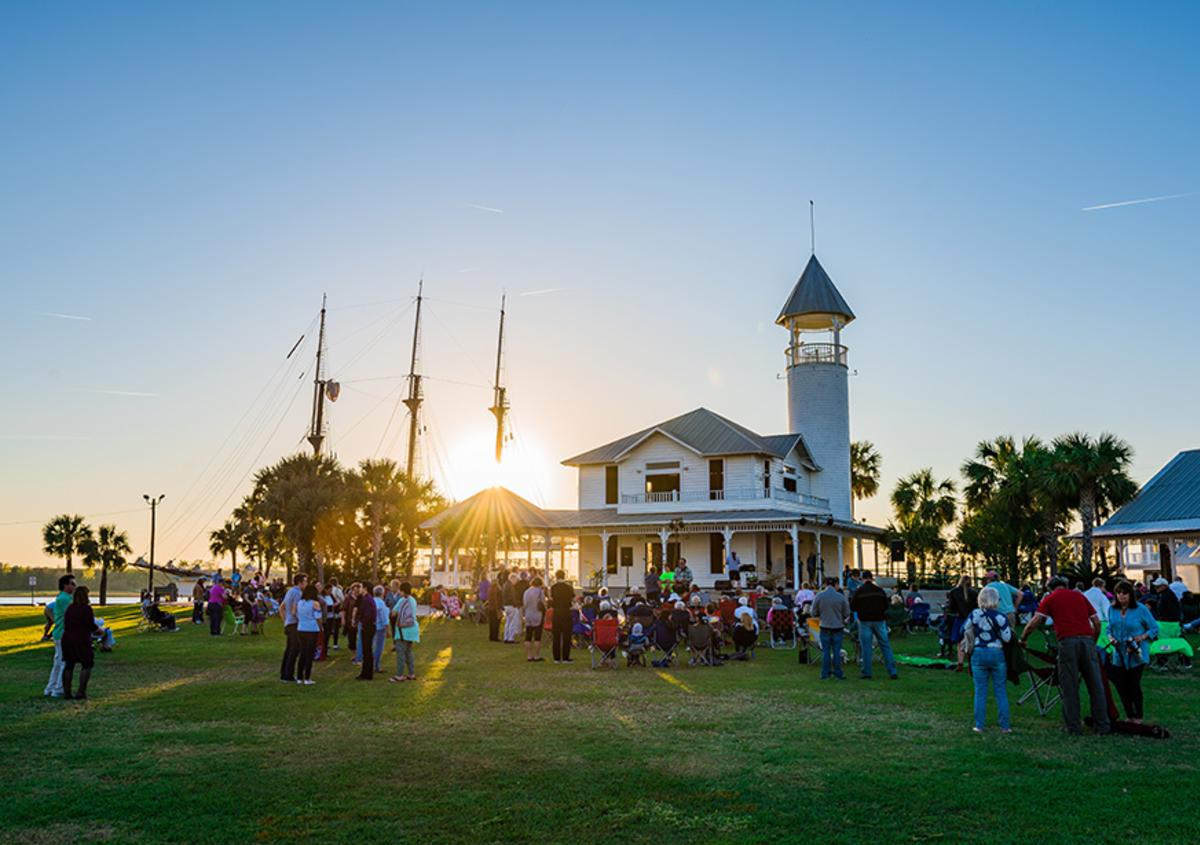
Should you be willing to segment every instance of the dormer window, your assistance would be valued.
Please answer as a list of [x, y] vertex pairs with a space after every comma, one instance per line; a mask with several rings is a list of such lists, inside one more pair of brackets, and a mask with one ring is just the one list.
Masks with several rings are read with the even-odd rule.
[[783, 469], [783, 488], [786, 492], [795, 493], [798, 491], [797, 473], [796, 468], [785, 465]]

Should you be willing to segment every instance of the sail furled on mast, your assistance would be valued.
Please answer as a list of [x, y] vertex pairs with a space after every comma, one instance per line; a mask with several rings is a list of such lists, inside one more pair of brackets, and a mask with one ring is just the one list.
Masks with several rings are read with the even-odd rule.
[[[324, 365], [326, 314], [326, 294], [323, 294], [319, 325], [319, 334], [317, 347], [314, 380], [313, 404], [310, 422], [310, 429], [307, 439], [314, 451], [314, 455], [319, 455], [325, 438], [324, 427], [324, 404], [325, 396]], [[331, 399], [336, 398], [336, 393]]]
[[423, 297], [423, 278], [419, 282], [409, 371], [408, 378], [408, 395], [403, 401], [409, 412], [409, 427], [405, 471], [409, 478], [414, 478], [417, 439], [419, 432], [420, 409], [423, 399], [421, 376], [417, 371], [421, 322], [421, 312]]
[[503, 355], [506, 296], [502, 294], [502, 299], [500, 311], [499, 328], [495, 374], [493, 386], [493, 406], [489, 409], [496, 419], [495, 460], [499, 464], [502, 460], [506, 421], [509, 405], [506, 393], [506, 388], [501, 384], [502, 372], [502, 359]]

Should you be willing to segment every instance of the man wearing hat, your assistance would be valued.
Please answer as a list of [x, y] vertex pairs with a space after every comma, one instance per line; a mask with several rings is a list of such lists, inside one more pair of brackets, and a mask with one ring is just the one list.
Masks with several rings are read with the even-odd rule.
[[1166, 578], [1159, 576], [1152, 583], [1156, 596], [1155, 609], [1155, 616], [1158, 621], [1173, 622], [1181, 621], [1179, 599], [1171, 588]]

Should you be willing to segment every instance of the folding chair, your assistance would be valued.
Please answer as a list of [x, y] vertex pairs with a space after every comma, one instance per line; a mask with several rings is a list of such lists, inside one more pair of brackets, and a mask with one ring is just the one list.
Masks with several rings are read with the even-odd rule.
[[1159, 635], [1150, 645], [1151, 665], [1156, 671], [1177, 671], [1191, 668], [1191, 661], [1194, 655], [1193, 646], [1183, 637], [1181, 623], [1158, 621]]
[[596, 669], [606, 665], [610, 668], [616, 668], [620, 644], [620, 630], [618, 620], [610, 617], [597, 619], [593, 626], [592, 638], [589, 644], [589, 651], [591, 658], [591, 668]]
[[711, 627], [702, 621], [690, 626], [687, 633], [687, 646], [689, 654], [689, 665], [694, 666], [698, 665], [711, 666], [716, 664], [715, 655], [713, 649], [713, 632]]
[[676, 653], [679, 643], [679, 639], [674, 629], [669, 622], [660, 619], [653, 626], [650, 638], [653, 647], [661, 653], [662, 657], [651, 661], [652, 665], [658, 668], [667, 668], [673, 665], [676, 658]]
[[769, 636], [769, 646], [773, 649], [781, 648], [786, 649], [795, 648], [797, 644], [795, 618], [791, 610], [784, 608], [779, 609], [773, 609], [769, 612], [767, 625]]
[[1061, 691], [1057, 668], [1057, 642], [1052, 635], [1046, 635], [1046, 651], [1040, 651], [1027, 647], [1014, 650], [1014, 655], [1022, 655], [1017, 660], [1023, 660], [1024, 670], [1030, 683], [1030, 689], [1024, 692], [1018, 700], [1018, 706], [1033, 698], [1040, 715], [1045, 716], [1061, 700]]
[[910, 616], [907, 623], [908, 631], [923, 630], [928, 631], [930, 626], [930, 607], [927, 603], [921, 602], [913, 604], [910, 610]]

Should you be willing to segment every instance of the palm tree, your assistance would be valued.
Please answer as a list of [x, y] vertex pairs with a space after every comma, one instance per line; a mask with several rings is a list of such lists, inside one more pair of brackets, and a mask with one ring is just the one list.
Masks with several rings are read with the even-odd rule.
[[127, 562], [126, 556], [132, 552], [126, 533], [117, 529], [115, 525], [100, 525], [94, 537], [89, 536], [80, 546], [79, 550], [82, 554], [85, 562], [90, 567], [101, 566], [101, 576], [99, 590], [99, 604], [102, 606], [107, 604], [107, 580], [109, 571], [118, 571], [124, 568]]
[[378, 582], [380, 555], [383, 539], [385, 520], [403, 507], [408, 479], [399, 469], [395, 461], [388, 459], [364, 459], [353, 476], [361, 495], [361, 502], [367, 525], [371, 533], [371, 561], [373, 581]]
[[86, 523], [83, 516], [63, 514], [55, 517], [43, 527], [43, 549], [46, 554], [65, 559], [66, 573], [71, 574], [73, 570], [73, 556], [79, 550], [82, 543], [91, 537], [91, 529]]
[[231, 557], [232, 572], [237, 572], [237, 552], [242, 545], [246, 534], [246, 528], [244, 523], [236, 519], [230, 519], [225, 522], [223, 526], [210, 532], [210, 539], [209, 548], [211, 553], [218, 558], [227, 552]]
[[871, 441], [853, 441], [851, 445], [851, 476], [852, 496], [853, 500], [865, 499], [874, 496], [878, 491], [881, 472], [881, 457]]
[[1132, 446], [1112, 434], [1103, 433], [1096, 439], [1084, 433], [1077, 432], [1057, 438], [1054, 442], [1051, 484], [1060, 494], [1074, 502], [1078, 510], [1082, 527], [1082, 548], [1081, 565], [1084, 570], [1091, 570], [1095, 520], [1099, 507], [1116, 507], [1132, 498], [1137, 487], [1127, 473], [1133, 454]]
[[[341, 502], [345, 491], [345, 473], [337, 461], [331, 457], [297, 454], [283, 459], [259, 472], [255, 478], [256, 494], [260, 501], [258, 509], [264, 518], [278, 522], [286, 539], [294, 550], [300, 570], [307, 573], [312, 560], [317, 526], [322, 516]], [[324, 561], [317, 557], [318, 579], [324, 581]]]
[[891, 496], [891, 500], [896, 516], [896, 524], [888, 528], [903, 539], [910, 557], [908, 577], [912, 581], [916, 576], [914, 560], [920, 562], [922, 574], [929, 558], [938, 556], [945, 552], [947, 544], [943, 531], [955, 521], [957, 506], [954, 481], [948, 479], [936, 481], [930, 468], [925, 468], [899, 481]]
[[959, 538], [977, 551], [985, 547], [1000, 549], [1006, 577], [1016, 581], [1020, 576], [1021, 550], [1031, 548], [1037, 535], [1038, 524], [1035, 509], [1035, 495], [1038, 460], [1045, 449], [1036, 437], [1025, 438], [1019, 445], [1012, 437], [1002, 436], [992, 441], [981, 441], [976, 448], [975, 457], [964, 462], [961, 471], [966, 483], [963, 490], [966, 509], [971, 518], [966, 535]]

